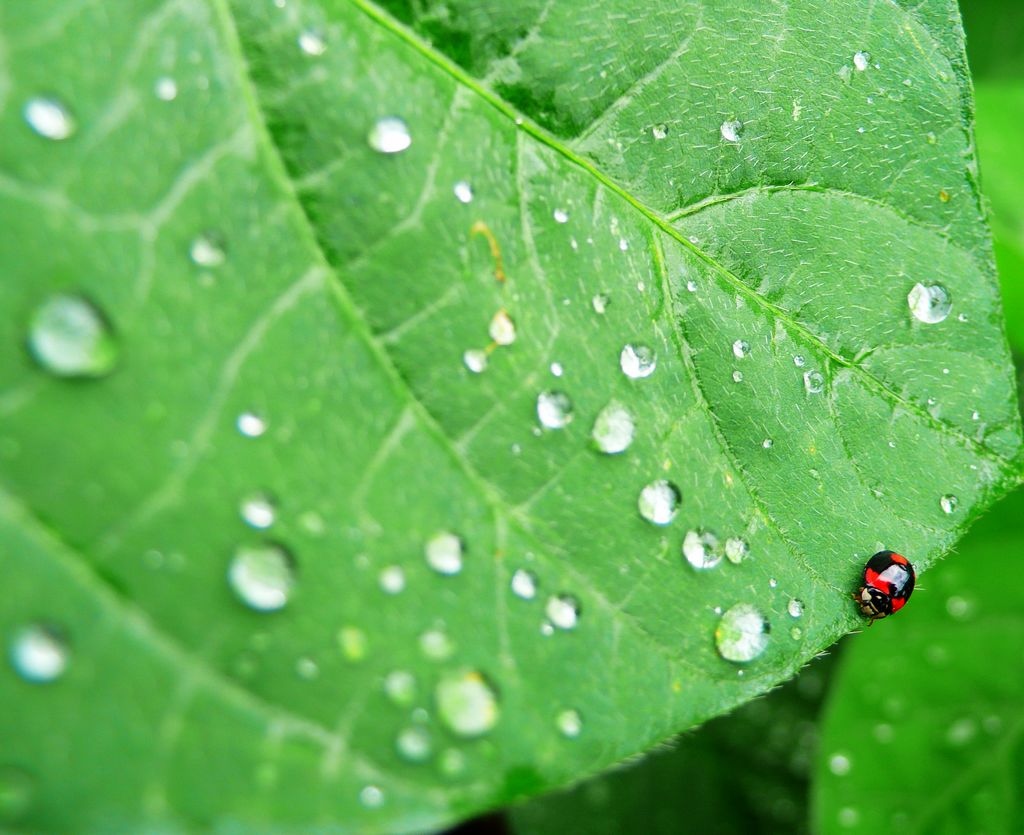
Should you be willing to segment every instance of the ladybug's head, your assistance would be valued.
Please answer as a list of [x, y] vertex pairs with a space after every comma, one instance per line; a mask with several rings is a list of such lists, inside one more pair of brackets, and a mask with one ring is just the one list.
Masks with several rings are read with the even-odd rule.
[[858, 604], [863, 615], [872, 619], [883, 618], [893, 613], [893, 601], [891, 596], [880, 590], [871, 586], [864, 586], [858, 597]]

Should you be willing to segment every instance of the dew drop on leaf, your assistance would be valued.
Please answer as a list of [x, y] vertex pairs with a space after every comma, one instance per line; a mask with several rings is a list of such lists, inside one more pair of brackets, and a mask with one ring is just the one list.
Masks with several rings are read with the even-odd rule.
[[438, 763], [441, 773], [450, 778], [460, 775], [465, 769], [466, 764], [465, 759], [465, 755], [459, 750], [454, 748], [444, 749], [439, 756]]
[[385, 694], [390, 701], [396, 706], [405, 707], [410, 705], [415, 701], [418, 689], [415, 678], [410, 672], [403, 670], [394, 670], [386, 675], [383, 686]]
[[374, 785], [367, 785], [360, 791], [359, 798], [361, 804], [367, 808], [379, 808], [384, 802], [385, 797], [383, 791], [378, 787]]
[[178, 87], [176, 81], [170, 77], [165, 76], [160, 78], [155, 82], [154, 89], [155, 95], [162, 101], [172, 101], [178, 96]]
[[477, 349], [469, 349], [463, 353], [463, 362], [467, 369], [472, 372], [478, 374], [486, 370], [488, 362], [488, 357], [485, 351]]
[[100, 377], [112, 372], [118, 361], [117, 343], [110, 327], [102, 315], [93, 305], [76, 295], [62, 294], [50, 298], [38, 307], [32, 315], [28, 340], [32, 355], [43, 369], [57, 376], [68, 377]]
[[685, 535], [682, 546], [682, 553], [688, 563], [697, 570], [702, 570], [714, 568], [721, 562], [723, 556], [717, 537], [712, 533], [707, 531], [699, 532], [691, 529]]
[[404, 590], [405, 586], [405, 575], [403, 569], [399, 566], [393, 565], [387, 567], [382, 570], [379, 576], [379, 583], [380, 587], [385, 593], [393, 595], [398, 594]]
[[482, 674], [476, 671], [460, 671], [443, 675], [435, 689], [435, 702], [440, 720], [447, 728], [460, 737], [471, 738], [485, 734], [493, 728], [499, 718], [499, 707], [497, 695], [493, 687]]
[[853, 56], [853, 63], [854, 67], [857, 71], [862, 72], [868, 69], [870, 58], [868, 54], [862, 51], [858, 51]]
[[189, 256], [196, 265], [209, 268], [218, 267], [226, 261], [226, 252], [223, 242], [217, 233], [208, 232], [197, 236], [190, 245]]
[[556, 208], [553, 213], [553, 217], [556, 222], [560, 224], [564, 224], [568, 222], [569, 216], [568, 212], [564, 209], [560, 208]]
[[581, 610], [578, 600], [571, 595], [563, 594], [549, 597], [545, 608], [545, 612], [551, 624], [556, 627], [563, 630], [571, 630], [575, 628], [578, 622]]
[[744, 380], [744, 376], [742, 372], [738, 370], [734, 370], [732, 373], [732, 379], [734, 383], [740, 383]]
[[726, 540], [725, 547], [725, 556], [732, 564], [740, 564], [748, 555], [749, 551], [749, 547], [747, 543], [744, 539], [737, 537], [731, 537]]
[[798, 618], [802, 616], [804, 612], [804, 605], [801, 600], [794, 598], [787, 603], [787, 611], [790, 616], [794, 618]]
[[30, 128], [40, 136], [48, 139], [58, 141], [67, 139], [75, 133], [77, 125], [74, 118], [65, 106], [54, 98], [37, 97], [29, 100], [24, 106], [23, 115]]
[[947, 514], [951, 514], [956, 511], [958, 504], [958, 499], [955, 495], [947, 494], [940, 497], [940, 506], [943, 512]]
[[243, 412], [236, 418], [236, 427], [241, 434], [249, 438], [254, 438], [262, 436], [266, 432], [267, 425], [264, 419], [254, 412]]
[[423, 633], [419, 639], [420, 648], [425, 657], [431, 660], [441, 661], [449, 659], [455, 650], [451, 639], [443, 629], [432, 629]]
[[841, 753], [837, 753], [830, 756], [828, 763], [829, 769], [835, 776], [845, 776], [850, 772], [852, 765], [850, 758], [846, 755]]
[[300, 678], [309, 681], [317, 678], [320, 672], [319, 667], [314, 659], [305, 656], [298, 659], [296, 663], [296, 672]]
[[531, 600], [536, 596], [537, 588], [537, 576], [532, 572], [525, 569], [518, 569], [513, 574], [511, 578], [510, 585], [511, 591], [518, 597], [524, 600]]
[[940, 285], [925, 285], [918, 282], [910, 291], [907, 298], [910, 311], [915, 318], [922, 322], [930, 324], [940, 323], [946, 319], [951, 309], [951, 299], [946, 289]]
[[276, 509], [274, 501], [267, 493], [257, 493], [244, 498], [240, 506], [240, 514], [244, 522], [253, 528], [262, 530], [270, 528], [274, 524], [276, 517]]
[[735, 357], [741, 359], [747, 357], [750, 352], [750, 345], [745, 340], [737, 339], [732, 346], [732, 350]]
[[456, 198], [460, 203], [467, 204], [472, 202], [474, 194], [470, 183], [464, 180], [454, 183], [453, 192]]
[[26, 681], [39, 684], [56, 681], [64, 674], [69, 660], [69, 651], [67, 642], [60, 630], [52, 626], [38, 623], [26, 626], [18, 630], [14, 635], [9, 648], [10, 663], [17, 674]]
[[742, 603], [730, 607], [721, 617], [714, 636], [717, 649], [722, 658], [732, 662], [741, 663], [749, 662], [760, 656], [768, 646], [770, 625], [762, 614], [754, 605]]
[[837, 817], [841, 827], [848, 828], [853, 828], [859, 823], [860, 817], [858, 810], [853, 807], [844, 807], [839, 810]]
[[368, 141], [371, 148], [379, 153], [392, 154], [399, 153], [409, 148], [412, 141], [408, 127], [402, 118], [395, 116], [389, 116], [380, 119], [375, 123], [368, 136]]
[[505, 346], [509, 345], [515, 342], [516, 336], [516, 329], [513, 321], [506, 311], [500, 309], [492, 318], [489, 327], [489, 335], [498, 345]]
[[571, 400], [565, 393], [558, 391], [544, 391], [538, 395], [536, 408], [539, 421], [544, 428], [551, 429], [561, 429], [571, 422], [573, 415], [573, 408]]
[[620, 366], [623, 373], [629, 378], [636, 379], [649, 377], [656, 370], [656, 356], [654, 350], [645, 345], [626, 344], [620, 352]]
[[591, 300], [592, 307], [595, 313], [602, 315], [605, 313], [610, 302], [610, 296], [606, 293], [598, 293], [593, 296]]
[[344, 658], [351, 662], [359, 662], [366, 658], [368, 650], [368, 642], [365, 632], [360, 628], [353, 626], [345, 626], [338, 630], [337, 641]]
[[813, 370], [804, 373], [803, 377], [805, 390], [809, 394], [817, 394], [823, 392], [825, 382], [824, 377], [820, 372]]
[[459, 573], [462, 568], [463, 542], [457, 535], [449, 532], [441, 532], [432, 537], [426, 544], [425, 556], [428, 566], [441, 575], [454, 575]]
[[401, 757], [408, 762], [421, 763], [428, 760], [432, 752], [431, 739], [428, 730], [418, 727], [407, 727], [400, 731], [396, 739], [396, 749]]
[[597, 415], [592, 432], [592, 437], [597, 450], [607, 454], [617, 454], [625, 451], [632, 443], [635, 431], [634, 419], [630, 411], [622, 404], [616, 401], [612, 401], [603, 408]]
[[655, 140], [662, 140], [666, 138], [668, 134], [668, 130], [666, 124], [658, 124], [652, 127], [652, 135]]
[[793, 362], [796, 367], [804, 367], [805, 363], [805, 358], [801, 355], [795, 355], [793, 358]]
[[722, 137], [725, 141], [733, 143], [739, 142], [743, 127], [742, 121], [734, 120], [727, 120], [721, 124], [720, 131]]
[[241, 602], [255, 610], [266, 612], [279, 610], [287, 604], [295, 582], [295, 566], [291, 555], [280, 546], [272, 544], [243, 545], [237, 549], [231, 561], [228, 572], [229, 585]]
[[578, 737], [582, 731], [582, 720], [578, 711], [574, 709], [567, 709], [560, 712], [556, 718], [556, 726], [561, 735], [570, 739], [574, 739]]
[[311, 56], [318, 56], [323, 54], [326, 50], [326, 43], [323, 38], [318, 32], [311, 30], [306, 30], [301, 33], [298, 38], [298, 44], [302, 52]]
[[648, 521], [656, 525], [667, 525], [674, 519], [681, 501], [681, 494], [677, 486], [667, 480], [661, 479], [648, 484], [641, 490], [638, 500], [638, 508], [641, 516]]

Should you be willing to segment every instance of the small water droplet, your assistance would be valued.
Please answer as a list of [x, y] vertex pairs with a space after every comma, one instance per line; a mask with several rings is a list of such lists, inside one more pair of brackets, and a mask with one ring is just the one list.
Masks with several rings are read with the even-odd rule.
[[231, 561], [228, 572], [229, 584], [241, 602], [255, 610], [265, 612], [279, 610], [287, 604], [295, 582], [295, 566], [291, 555], [279, 546], [271, 544], [241, 546], [237, 549]]
[[525, 569], [518, 569], [513, 574], [510, 583], [511, 591], [518, 597], [525, 600], [531, 600], [536, 596], [538, 582], [536, 575], [530, 571]]
[[794, 618], [798, 618], [802, 616], [804, 612], [804, 605], [802, 601], [796, 598], [792, 598], [787, 605], [787, 611], [790, 616]]
[[[628, 250], [629, 246], [628, 241], [624, 238], [620, 238], [618, 244], [620, 251], [624, 252]], [[638, 289], [643, 293], [644, 288], [642, 283], [638, 283]]]
[[14, 822], [26, 816], [34, 804], [36, 789], [36, 781], [28, 772], [13, 766], [0, 766], [0, 822]]
[[816, 370], [812, 370], [804, 373], [803, 377], [805, 390], [809, 394], [816, 394], [821, 393], [824, 389], [825, 383], [824, 376]]
[[217, 233], [211, 232], [206, 232], [193, 239], [189, 249], [189, 256], [196, 265], [208, 268], [214, 268], [223, 264], [226, 259], [226, 253], [223, 241]]
[[790, 633], [791, 637], [795, 640], [799, 640], [802, 636], [803, 632], [800, 627], [795, 626], [791, 628]]
[[955, 619], [960, 620], [965, 620], [969, 618], [973, 612], [974, 604], [966, 598], [955, 595], [947, 599], [946, 608], [949, 615]]
[[178, 87], [176, 81], [170, 77], [165, 76], [156, 80], [154, 87], [154, 93], [161, 101], [172, 101], [178, 96]]
[[401, 757], [407, 761], [415, 763], [421, 763], [428, 760], [432, 752], [432, 747], [430, 735], [425, 729], [418, 727], [408, 727], [400, 731], [395, 741], [396, 749]]
[[14, 669], [25, 681], [40, 684], [56, 681], [64, 674], [69, 660], [68, 642], [59, 628], [46, 624], [37, 623], [23, 627], [14, 634], [9, 650], [10, 663]]
[[655, 140], [662, 140], [666, 138], [668, 134], [668, 130], [666, 124], [657, 124], [652, 127], [652, 135]]
[[250, 438], [254, 438], [262, 436], [265, 432], [267, 428], [266, 421], [260, 416], [253, 412], [243, 412], [236, 418], [236, 426], [239, 432], [243, 435]]
[[556, 726], [559, 732], [565, 737], [570, 739], [574, 739], [578, 737], [582, 731], [582, 720], [578, 711], [574, 709], [567, 709], [560, 712], [556, 718]]
[[564, 371], [563, 366], [557, 362], [553, 362], [550, 366], [550, 371], [552, 375], [559, 378], [563, 375]]
[[620, 366], [623, 373], [631, 379], [648, 378], [656, 369], [656, 356], [654, 350], [645, 345], [626, 344], [620, 352]]
[[24, 117], [30, 128], [43, 138], [58, 141], [67, 139], [75, 133], [77, 126], [74, 118], [65, 106], [55, 99], [38, 97], [29, 100], [25, 105], [23, 112]]
[[850, 759], [847, 755], [840, 753], [836, 753], [830, 757], [828, 763], [830, 771], [837, 776], [844, 776], [848, 774], [852, 767], [852, 763]]
[[381, 153], [394, 154], [404, 151], [410, 147], [412, 140], [408, 127], [402, 118], [395, 116], [390, 116], [379, 119], [372, 128], [368, 136], [368, 141], [371, 148]]
[[870, 56], [866, 53], [862, 51], [859, 51], [854, 54], [853, 59], [854, 68], [860, 72], [866, 71], [869, 66]]
[[245, 498], [240, 505], [240, 513], [244, 522], [253, 528], [262, 530], [270, 528], [274, 524], [276, 517], [276, 507], [272, 498], [264, 493], [257, 493]]
[[468, 204], [472, 202], [474, 194], [471, 184], [463, 179], [454, 184], [453, 188], [453, 192], [459, 203]]
[[552, 624], [548, 621], [544, 621], [540, 626], [539, 630], [542, 636], [549, 637], [554, 634], [554, 628]]
[[722, 123], [720, 127], [720, 133], [724, 141], [735, 143], [739, 142], [743, 128], [743, 124], [738, 120], [727, 120]]
[[343, 656], [349, 661], [354, 662], [362, 661], [367, 656], [368, 648], [367, 638], [363, 630], [354, 626], [345, 626], [338, 630], [337, 640]]
[[605, 313], [610, 302], [610, 296], [606, 293], [598, 293], [592, 297], [591, 302], [592, 307], [596, 314], [602, 315]]
[[641, 490], [638, 500], [638, 508], [641, 516], [652, 524], [661, 525], [667, 525], [675, 518], [681, 499], [681, 494], [677, 486], [668, 480], [661, 479], [650, 483]]
[[299, 35], [298, 40], [298, 44], [303, 53], [312, 56], [318, 56], [324, 54], [327, 48], [325, 40], [320, 33], [312, 30], [306, 30]]
[[47, 299], [34, 311], [30, 324], [28, 343], [33, 357], [43, 369], [55, 375], [65, 377], [100, 377], [110, 373], [115, 367], [118, 357], [117, 343], [109, 325], [97, 309], [81, 297], [68, 294], [60, 294]]
[[300, 678], [309, 681], [317, 678], [320, 672], [319, 667], [315, 660], [305, 656], [298, 659], [296, 663], [296, 672]]
[[963, 718], [954, 722], [949, 728], [946, 735], [947, 740], [951, 745], [958, 746], [962, 746], [968, 743], [976, 736], [977, 730], [977, 724], [972, 718]]
[[950, 514], [956, 511], [958, 504], [958, 498], [954, 495], [948, 494], [942, 496], [940, 499], [940, 506], [943, 512]]
[[682, 553], [689, 564], [695, 569], [702, 570], [714, 568], [721, 562], [723, 554], [719, 547], [719, 541], [713, 533], [706, 531], [700, 532], [691, 530], [686, 533], [682, 546]]
[[424, 632], [419, 639], [420, 648], [423, 654], [430, 660], [441, 661], [449, 659], [454, 651], [454, 645], [451, 639], [445, 631], [436, 628]]
[[385, 797], [383, 791], [378, 787], [374, 785], [367, 785], [360, 791], [359, 798], [361, 804], [367, 808], [378, 808], [384, 803]]
[[944, 321], [947, 317], [951, 308], [951, 299], [946, 289], [940, 285], [925, 285], [918, 282], [910, 291], [907, 298], [909, 307], [913, 316], [921, 322], [932, 324]]
[[697, 283], [693, 280], [688, 280], [686, 286], [688, 292], [695, 293], [698, 288]]
[[876, 740], [881, 743], [890, 743], [894, 737], [894, 731], [893, 726], [887, 723], [880, 723], [873, 728], [873, 734]]
[[386, 675], [383, 683], [383, 687], [386, 697], [395, 705], [401, 707], [407, 707], [415, 701], [418, 689], [415, 677], [410, 672], [403, 670], [394, 670]]
[[478, 374], [483, 372], [487, 368], [488, 358], [486, 351], [475, 349], [471, 349], [464, 352], [463, 357], [463, 361], [467, 369], [472, 372]]
[[769, 586], [769, 587], [773, 589], [777, 587], [779, 581], [775, 578], [770, 578], [768, 582]]
[[571, 595], [562, 594], [549, 598], [545, 608], [545, 612], [551, 624], [559, 629], [568, 630], [574, 629], [578, 622], [581, 610], [578, 600]]
[[450, 778], [460, 775], [465, 769], [465, 755], [458, 749], [450, 748], [441, 752], [438, 763], [441, 773]]
[[476, 737], [486, 733], [493, 728], [499, 718], [499, 706], [496, 691], [483, 675], [475, 670], [447, 674], [441, 678], [435, 689], [435, 700], [440, 720], [456, 735], [467, 738]]
[[850, 828], [854, 827], [859, 823], [860, 817], [858, 810], [852, 807], [842, 807], [838, 813], [838, 821], [841, 826], [845, 828]]
[[735, 357], [741, 359], [747, 357], [750, 353], [750, 345], [744, 340], [738, 339], [733, 342], [732, 350]]
[[569, 216], [568, 212], [562, 208], [556, 208], [553, 212], [553, 217], [556, 222], [560, 224], [567, 223]]
[[770, 624], [756, 607], [745, 602], [730, 607], [721, 617], [714, 636], [718, 652], [726, 660], [738, 663], [750, 662], [760, 656], [766, 650], [769, 640]]
[[762, 442], [762, 447], [765, 449], [771, 449], [774, 445], [774, 441], [770, 438], [765, 438]]
[[744, 376], [742, 372], [738, 370], [734, 370], [731, 375], [734, 383], [740, 383], [744, 380]]
[[404, 571], [400, 566], [393, 565], [383, 569], [379, 576], [379, 583], [380, 587], [385, 593], [394, 595], [398, 594], [404, 590], [406, 581]]
[[725, 556], [732, 564], [739, 564], [749, 555], [749, 548], [748, 544], [744, 539], [737, 537], [731, 537], [726, 540], [725, 547]]
[[436, 572], [443, 575], [454, 575], [459, 573], [462, 568], [463, 542], [457, 535], [449, 532], [441, 532], [432, 537], [426, 544], [425, 555], [428, 565]]
[[592, 437], [596, 447], [600, 451], [607, 454], [618, 454], [625, 451], [632, 443], [635, 432], [635, 424], [631, 412], [622, 404], [616, 401], [612, 401], [603, 408], [597, 415], [592, 432]]
[[505, 310], [499, 310], [492, 318], [489, 327], [489, 335], [498, 345], [505, 346], [510, 345], [515, 342], [516, 336], [516, 330], [514, 322]]
[[801, 355], [795, 355], [793, 358], [794, 365], [797, 367], [803, 367], [805, 364], [805, 358]]
[[538, 395], [536, 409], [539, 420], [542, 426], [548, 429], [561, 429], [570, 423], [573, 417], [573, 408], [571, 400], [565, 393], [558, 391], [543, 391]]

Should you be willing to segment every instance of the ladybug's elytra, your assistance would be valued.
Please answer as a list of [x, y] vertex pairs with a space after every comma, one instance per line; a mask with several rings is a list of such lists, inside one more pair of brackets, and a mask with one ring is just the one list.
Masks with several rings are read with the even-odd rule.
[[915, 572], [913, 566], [904, 556], [892, 551], [884, 550], [873, 555], [864, 567], [862, 587], [855, 597], [862, 614], [872, 621], [886, 617], [900, 610], [911, 596], [915, 585]]

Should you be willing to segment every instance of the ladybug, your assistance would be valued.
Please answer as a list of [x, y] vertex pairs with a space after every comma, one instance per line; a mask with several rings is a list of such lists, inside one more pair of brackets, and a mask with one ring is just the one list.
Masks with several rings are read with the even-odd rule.
[[854, 597], [859, 606], [861, 613], [872, 621], [886, 617], [900, 610], [909, 599], [914, 589], [916, 575], [912, 564], [903, 556], [893, 551], [883, 550], [873, 555], [866, 564], [863, 573], [862, 587]]

